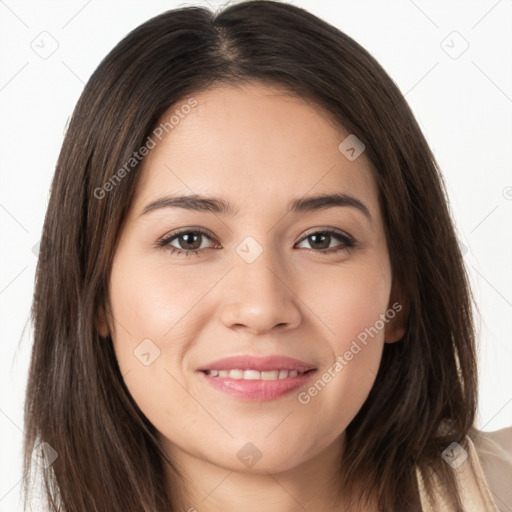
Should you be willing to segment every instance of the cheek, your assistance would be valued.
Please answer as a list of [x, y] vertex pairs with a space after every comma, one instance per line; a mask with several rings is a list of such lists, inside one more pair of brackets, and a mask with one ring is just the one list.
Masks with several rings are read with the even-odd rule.
[[330, 271], [328, 279], [315, 279], [316, 283], [326, 283], [322, 292], [317, 286], [315, 294], [306, 283], [302, 289], [302, 296], [312, 311], [316, 312], [317, 324], [321, 328], [329, 355], [316, 380], [299, 398], [301, 403], [323, 415], [328, 424], [344, 429], [364, 403], [372, 387], [379, 368], [384, 342], [385, 322], [390, 290], [390, 276], [381, 264], [362, 265], [357, 269], [340, 268], [338, 272]]
[[179, 385], [183, 381], [181, 373], [174, 369], [179, 368], [182, 355], [186, 350], [188, 338], [195, 335], [191, 328], [196, 329], [195, 325], [189, 321], [189, 313], [198, 299], [198, 284], [180, 281], [179, 272], [174, 273], [173, 280], [165, 276], [163, 271], [156, 266], [143, 265], [134, 260], [118, 258], [113, 265], [110, 282], [110, 300], [113, 318], [113, 343], [120, 370], [129, 392], [141, 410], [151, 422], [159, 427], [166, 425], [166, 419], [176, 417], [176, 409], [185, 416], [197, 414], [189, 394]]
[[[202, 308], [197, 306], [215, 283], [215, 278], [191, 273], [190, 267], [175, 268], [171, 275], [168, 268], [161, 268], [161, 265], [149, 265], [141, 260], [140, 264], [134, 259], [126, 262], [119, 258], [113, 265], [110, 283], [110, 295], [113, 320], [114, 342], [120, 364], [130, 367], [133, 363], [133, 352], [142, 341], [149, 339], [160, 349], [161, 357], [176, 366], [176, 358], [185, 349], [186, 339], [194, 336], [189, 317]], [[201, 322], [193, 322], [192, 328], [198, 332], [201, 327]]]
[[358, 340], [362, 343], [370, 340], [383, 341], [384, 331], [384, 325], [380, 319], [381, 315], [385, 314], [388, 305], [391, 283], [390, 275], [382, 263], [374, 262], [348, 267], [341, 266], [337, 269], [329, 268], [323, 275], [317, 274], [313, 283], [304, 281], [300, 293], [301, 298], [315, 314], [317, 325], [323, 326], [323, 330], [332, 350], [337, 354], [341, 354], [350, 349], [353, 340]]
[[[124, 260], [121, 255], [113, 264], [110, 282], [110, 299], [113, 317], [113, 343], [120, 370], [130, 393], [142, 411], [154, 425], [171, 427], [176, 416], [176, 410], [180, 411], [179, 417], [197, 417], [202, 411], [190, 397], [190, 393], [184, 389], [183, 359], [194, 340], [198, 338], [207, 318], [205, 308], [207, 292], [218, 282], [220, 276], [191, 273], [191, 267], [174, 267], [172, 274], [160, 265], [151, 265], [131, 259]], [[131, 252], [125, 248], [125, 254]]]

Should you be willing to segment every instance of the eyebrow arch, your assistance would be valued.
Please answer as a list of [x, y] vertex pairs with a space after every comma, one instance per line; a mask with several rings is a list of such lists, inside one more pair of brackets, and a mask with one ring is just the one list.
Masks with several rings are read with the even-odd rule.
[[[166, 196], [153, 201], [144, 207], [141, 216], [162, 208], [181, 208], [191, 210], [209, 212], [219, 214], [235, 216], [238, 214], [238, 210], [233, 209], [230, 203], [219, 198], [202, 196], [195, 194], [190, 195], [178, 196]], [[372, 217], [366, 205], [358, 199], [350, 195], [343, 193], [310, 196], [292, 200], [289, 207], [290, 212], [303, 213], [325, 209], [333, 207], [352, 207], [363, 213], [368, 220], [372, 223]]]

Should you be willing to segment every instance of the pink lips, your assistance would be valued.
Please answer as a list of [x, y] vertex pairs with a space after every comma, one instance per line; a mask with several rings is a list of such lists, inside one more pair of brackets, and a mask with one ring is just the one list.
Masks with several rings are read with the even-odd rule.
[[[220, 359], [198, 369], [207, 382], [217, 389], [243, 400], [254, 401], [266, 401], [276, 399], [304, 385], [312, 376], [315, 372], [316, 368], [312, 365], [296, 359], [285, 356], [277, 356], [257, 357], [245, 355]], [[243, 370], [270, 371], [285, 370], [298, 372], [296, 376], [273, 380], [253, 379], [255, 380], [236, 379], [227, 377], [213, 376], [207, 373], [208, 370], [235, 370], [233, 369]]]

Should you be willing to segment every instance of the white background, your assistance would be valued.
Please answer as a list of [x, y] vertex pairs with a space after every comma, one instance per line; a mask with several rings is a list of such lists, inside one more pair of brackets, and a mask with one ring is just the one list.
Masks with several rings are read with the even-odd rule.
[[[449, 191], [452, 209], [481, 317], [479, 340], [480, 404], [476, 427], [489, 432], [512, 425], [512, 148], [512, 0], [449, 1], [403, 0], [389, 1], [293, 0], [293, 4], [303, 7], [346, 32], [377, 58], [405, 95], [443, 171]], [[28, 322], [32, 297], [36, 259], [33, 249], [40, 237], [52, 177], [68, 119], [84, 85], [103, 57], [133, 28], [161, 12], [183, 5], [209, 6], [207, 0], [187, 3], [172, 1], [36, 1], [0, 0], [0, 109], [0, 219], [2, 247], [0, 265], [0, 324], [2, 355], [0, 363], [0, 512], [17, 510], [19, 499], [24, 396], [31, 345], [31, 332]], [[33, 48], [46, 48], [59, 47], [47, 58], [42, 58]], [[218, 8], [222, 3], [210, 0], [211, 8]]]

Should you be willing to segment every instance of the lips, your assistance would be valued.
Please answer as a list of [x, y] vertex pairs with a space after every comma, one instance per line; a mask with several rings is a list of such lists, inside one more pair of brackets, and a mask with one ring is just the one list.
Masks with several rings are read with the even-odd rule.
[[208, 383], [216, 389], [242, 400], [251, 401], [267, 401], [277, 399], [306, 384], [316, 372], [314, 365], [286, 356], [279, 356], [257, 357], [246, 355], [225, 358], [218, 360], [198, 369]]

